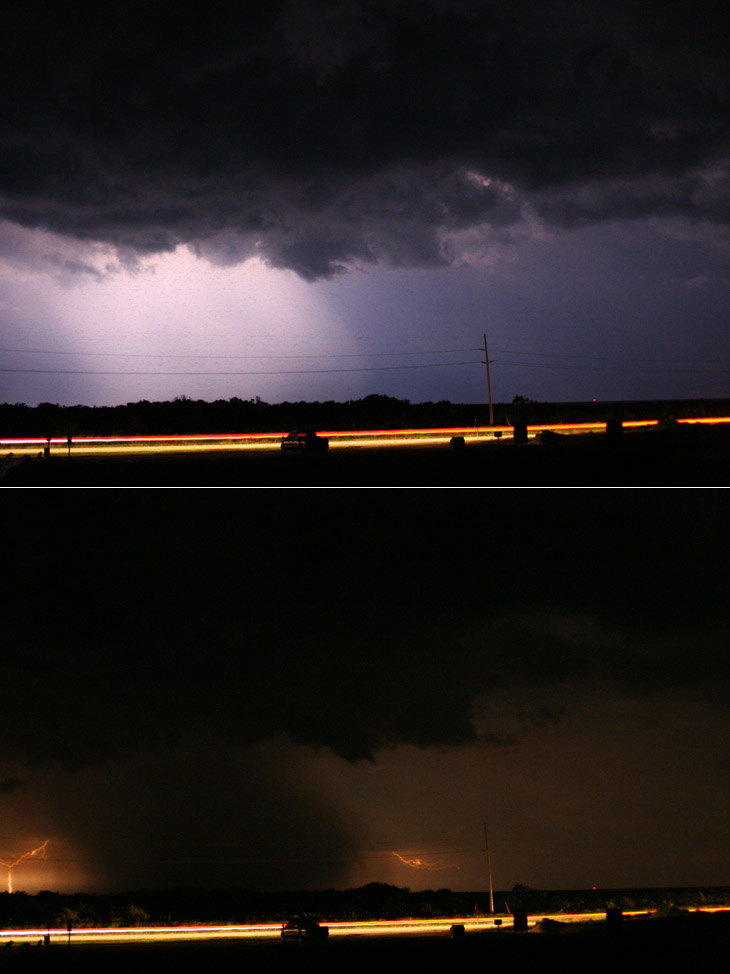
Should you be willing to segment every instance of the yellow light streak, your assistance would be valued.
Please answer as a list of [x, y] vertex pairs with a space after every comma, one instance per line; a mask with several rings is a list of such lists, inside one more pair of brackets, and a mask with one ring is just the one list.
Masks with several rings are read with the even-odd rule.
[[[210, 452], [279, 452], [283, 433], [276, 433], [159, 435], [151, 436], [85, 437], [73, 438], [69, 452], [67, 438], [53, 437], [50, 442], [52, 456], [77, 457], [115, 455], [174, 454]], [[447, 444], [452, 437], [460, 436], [470, 443], [497, 442], [497, 435], [510, 437], [514, 432], [514, 426], [493, 426], [387, 430], [317, 431], [330, 440], [330, 449], [388, 447], [394, 446]], [[605, 433], [607, 423], [603, 422], [530, 424], [527, 428], [528, 437], [533, 438], [542, 432], [559, 432], [565, 434]], [[0, 437], [0, 453], [11, 452], [15, 455], [38, 455], [48, 444], [45, 438]], [[696, 417], [676, 420], [680, 424], [717, 425], [730, 423], [730, 417]], [[659, 420], [626, 420], [622, 423], [624, 430], [660, 426]]]
[[[282, 924], [266, 924], [163, 927], [105, 928], [74, 928], [70, 938], [77, 943], [106, 943], [235, 939], [280, 940]], [[499, 919], [510, 928], [511, 916], [489, 916], [445, 917], [436, 919], [412, 920], [330, 921], [323, 917], [320, 923], [329, 927], [330, 937], [414, 935], [446, 935], [453, 924], [463, 924], [467, 933], [497, 929], [495, 920]], [[15, 942], [36, 941], [48, 935], [51, 943], [68, 941], [69, 934], [66, 928], [45, 928], [23, 929], [0, 929], [0, 944], [11, 940]], [[543, 919], [552, 919], [567, 923], [601, 922], [605, 920], [605, 910], [600, 912], [535, 914], [527, 918], [530, 928]], [[655, 910], [622, 911], [625, 917], [646, 916]], [[699, 913], [730, 912], [729, 907], [703, 907]]]

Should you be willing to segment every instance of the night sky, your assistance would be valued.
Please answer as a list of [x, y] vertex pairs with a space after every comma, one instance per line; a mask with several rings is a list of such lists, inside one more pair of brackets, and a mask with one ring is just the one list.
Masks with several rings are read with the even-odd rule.
[[0, 25], [0, 401], [108, 404], [172, 398], [355, 399], [375, 392], [407, 399], [485, 402], [487, 392], [480, 345], [488, 335], [495, 399], [580, 400], [728, 397], [729, 98], [727, 4], [718, 2], [538, 0], [279, 0], [185, 4], [147, 0], [63, 3], [26, 0], [3, 4]]
[[204, 491], [86, 493], [78, 506], [66, 492], [27, 492], [6, 504], [4, 527], [3, 731], [0, 737], [0, 861], [12, 861], [49, 839], [45, 859], [27, 861], [12, 871], [15, 889], [112, 890], [171, 887], [344, 888], [376, 881], [418, 888], [487, 889], [483, 823], [488, 824], [495, 887], [567, 888], [727, 885], [730, 877], [728, 692], [727, 505], [720, 491]]

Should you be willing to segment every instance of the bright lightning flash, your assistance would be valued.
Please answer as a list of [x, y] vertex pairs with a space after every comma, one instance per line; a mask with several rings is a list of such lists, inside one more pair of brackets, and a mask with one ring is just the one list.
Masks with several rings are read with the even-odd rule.
[[41, 858], [45, 857], [46, 848], [50, 840], [46, 840], [42, 845], [32, 850], [25, 853], [14, 861], [0, 860], [0, 864], [8, 869], [8, 892], [12, 894], [12, 869], [25, 860], [36, 857]]
[[416, 869], [423, 869], [429, 871], [438, 871], [450, 869], [459, 869], [459, 866], [446, 864], [436, 861], [429, 862], [417, 857], [407, 858], [394, 851], [392, 855], [399, 859], [403, 864]]

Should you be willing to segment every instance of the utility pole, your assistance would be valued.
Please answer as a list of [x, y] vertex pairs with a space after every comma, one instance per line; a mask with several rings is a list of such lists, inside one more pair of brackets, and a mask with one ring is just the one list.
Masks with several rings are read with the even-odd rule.
[[[486, 823], [484, 823], [484, 830], [485, 848], [487, 860], [488, 877], [489, 881], [490, 913], [494, 915], [494, 910], [493, 887], [491, 866], [490, 859], [490, 855]], [[485, 346], [486, 344], [486, 338], [485, 340]]]
[[486, 371], [489, 400], [489, 422], [490, 426], [494, 426], [494, 420], [492, 394], [490, 371], [490, 361], [488, 355], [486, 334], [483, 335], [484, 345], [484, 351]]

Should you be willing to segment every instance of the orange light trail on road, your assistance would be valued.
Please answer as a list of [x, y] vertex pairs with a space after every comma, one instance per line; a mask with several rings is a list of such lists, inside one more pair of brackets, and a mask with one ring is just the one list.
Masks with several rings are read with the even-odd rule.
[[[230, 939], [280, 940], [282, 922], [262, 924], [161, 927], [130, 927], [74, 928], [70, 934], [66, 928], [19, 928], [0, 930], [0, 944], [7, 941], [22, 942], [37, 941], [48, 935], [51, 942], [91, 943], [158, 942]], [[497, 918], [508, 925], [512, 918], [508, 915], [450, 917], [416, 920], [329, 921], [324, 917], [320, 922], [329, 928], [330, 937], [414, 935], [446, 935], [453, 924], [462, 924], [467, 932], [495, 930]], [[584, 923], [590, 921], [605, 921], [605, 911], [567, 914], [555, 913], [530, 915], [528, 922], [531, 927], [544, 918], [569, 923]], [[696, 912], [705, 913], [728, 912], [728, 907], [704, 907]], [[650, 915], [654, 910], [623, 911], [624, 917]]]
[[[67, 437], [0, 437], [0, 448], [60, 446], [73, 448], [115, 446], [141, 447], [148, 443], [151, 447], [179, 447], [196, 444], [225, 447], [245, 446], [276, 449], [287, 432], [253, 433], [90, 436], [73, 436], [70, 443]], [[489, 426], [351, 430], [317, 430], [318, 434], [335, 441], [329, 445], [346, 445], [347, 441], [358, 440], [373, 441], [387, 437], [392, 441], [415, 438], [426, 441], [429, 437], [487, 437], [514, 433], [514, 425]], [[602, 422], [527, 424], [528, 435], [543, 432], [604, 432], [608, 423]], [[730, 423], [730, 416], [685, 418], [676, 420], [679, 424], [695, 424], [710, 425]], [[656, 419], [624, 420], [621, 425], [626, 429], [657, 426], [661, 423]]]

